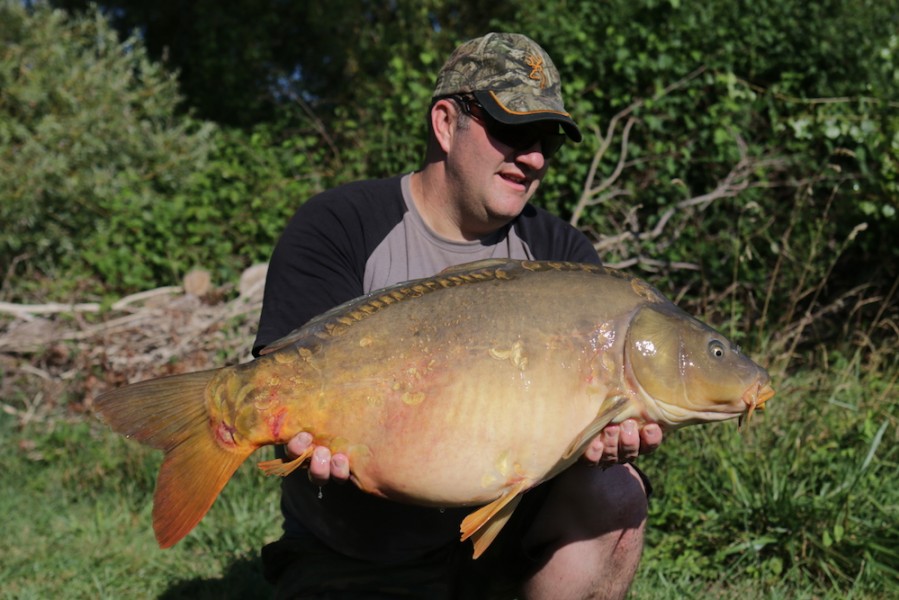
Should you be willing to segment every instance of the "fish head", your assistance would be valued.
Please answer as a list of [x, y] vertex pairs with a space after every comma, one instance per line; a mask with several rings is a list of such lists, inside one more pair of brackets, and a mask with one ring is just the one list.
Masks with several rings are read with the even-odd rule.
[[737, 417], [750, 417], [755, 409], [762, 407], [774, 394], [768, 373], [743, 353], [738, 346], [718, 332], [669, 303], [644, 304], [633, 318], [627, 332], [625, 347], [625, 362], [629, 380], [634, 384], [643, 400], [646, 415], [669, 430], [690, 424], [725, 420]]

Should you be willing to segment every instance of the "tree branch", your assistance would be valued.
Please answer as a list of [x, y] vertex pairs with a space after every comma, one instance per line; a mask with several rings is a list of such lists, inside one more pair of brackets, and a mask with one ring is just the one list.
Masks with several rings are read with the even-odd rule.
[[[594, 155], [578, 201], [574, 208], [570, 222], [573, 226], [577, 226], [586, 207], [601, 203], [593, 198], [610, 187], [620, 176], [627, 162], [629, 133], [637, 119], [630, 115], [647, 102], [644, 97], [633, 102], [611, 118], [607, 127], [605, 135], [601, 136], [598, 129], [594, 127], [594, 134], [599, 140], [599, 146]], [[599, 166], [610, 146], [618, 128], [619, 123], [627, 117], [622, 133], [621, 150], [616, 167], [610, 175], [598, 184], [593, 186]], [[662, 89], [652, 97], [653, 102], [677, 89], [683, 87], [706, 70], [706, 66], [701, 66], [686, 76]]]

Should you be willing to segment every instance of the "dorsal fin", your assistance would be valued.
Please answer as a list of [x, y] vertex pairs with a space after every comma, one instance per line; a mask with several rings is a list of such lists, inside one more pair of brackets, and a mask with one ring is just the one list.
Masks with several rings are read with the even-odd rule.
[[489, 258], [449, 267], [432, 277], [402, 282], [367, 294], [344, 303], [312, 319], [300, 328], [266, 346], [260, 354], [265, 355], [289, 346], [308, 341], [306, 345], [311, 346], [340, 333], [355, 323], [396, 303], [415, 299], [427, 294], [445, 289], [491, 281], [517, 278], [529, 272], [564, 271], [583, 271], [611, 275], [634, 282], [649, 290], [653, 289], [643, 282], [621, 272], [594, 264], [552, 261], [525, 261], [513, 259]]
[[453, 275], [481, 269], [510, 268], [517, 267], [521, 261], [499, 258], [489, 258], [453, 266], [448, 267], [440, 271], [439, 275], [444, 276]]
[[402, 282], [370, 293], [342, 304], [312, 319], [286, 336], [269, 344], [259, 354], [265, 355], [308, 339], [312, 343], [339, 333], [355, 323], [396, 303], [411, 300], [439, 290], [500, 279], [511, 278], [505, 269], [517, 269], [522, 261], [499, 259], [486, 259], [452, 267], [432, 277]]

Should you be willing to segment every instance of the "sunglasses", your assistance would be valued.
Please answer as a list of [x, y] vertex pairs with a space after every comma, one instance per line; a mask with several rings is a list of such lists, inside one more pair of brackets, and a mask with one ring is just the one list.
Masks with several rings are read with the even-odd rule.
[[461, 108], [464, 113], [482, 125], [489, 135], [498, 142], [517, 151], [529, 149], [539, 142], [542, 154], [547, 159], [551, 158], [560, 148], [564, 142], [566, 136], [562, 133], [547, 133], [526, 125], [509, 125], [501, 123], [489, 115], [484, 107], [472, 96], [451, 95], [447, 97], [455, 101]]

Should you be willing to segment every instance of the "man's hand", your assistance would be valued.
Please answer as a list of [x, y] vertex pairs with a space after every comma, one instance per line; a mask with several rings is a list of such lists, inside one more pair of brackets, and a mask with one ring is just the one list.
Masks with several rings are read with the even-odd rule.
[[595, 437], [584, 453], [584, 460], [602, 466], [609, 466], [613, 464], [633, 461], [638, 455], [651, 453], [657, 449], [662, 441], [662, 431], [659, 425], [654, 423], [647, 423], [641, 429], [635, 420], [629, 419], [619, 424], [613, 424], [605, 427], [601, 433]]
[[[314, 450], [308, 468], [308, 475], [311, 482], [318, 485], [323, 485], [332, 480], [336, 482], [345, 482], [349, 477], [349, 460], [345, 454], [336, 454], [332, 456], [329, 449], [324, 446], [317, 446]], [[312, 434], [302, 432], [290, 439], [286, 446], [287, 459], [293, 459], [300, 455], [309, 448], [313, 440]]]

